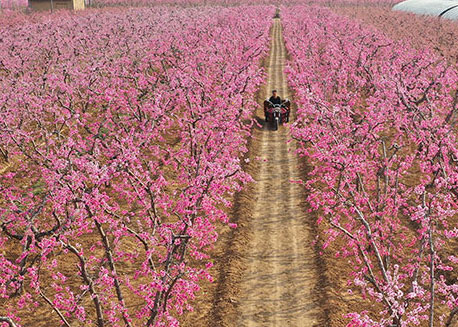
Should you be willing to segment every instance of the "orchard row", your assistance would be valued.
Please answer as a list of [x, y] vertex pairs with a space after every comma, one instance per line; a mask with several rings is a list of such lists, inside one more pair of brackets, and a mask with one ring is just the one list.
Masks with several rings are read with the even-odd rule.
[[[305, 184], [310, 194], [308, 199], [312, 207], [319, 211], [319, 224], [323, 220], [327, 227], [324, 249], [336, 240], [336, 255], [354, 266], [347, 284], [360, 289], [370, 302], [379, 303], [375, 308], [381, 314], [358, 312], [349, 314], [350, 326], [413, 326], [425, 320], [432, 326], [440, 321], [444, 324], [458, 306], [458, 288], [455, 269], [458, 261], [453, 249], [458, 233], [456, 225], [458, 198], [458, 143], [456, 131], [458, 117], [457, 70], [444, 59], [436, 55], [429, 49], [415, 50], [401, 41], [393, 41], [378, 31], [322, 8], [295, 7], [283, 9], [286, 46], [292, 58], [288, 70], [289, 81], [295, 93], [299, 117], [292, 127], [292, 136], [300, 142], [299, 154], [306, 157], [314, 167]], [[435, 312], [444, 313], [439, 317], [434, 317]]]
[[6, 315], [19, 326], [25, 323], [38, 324], [40, 309], [55, 313], [50, 320], [72, 327], [76, 321], [85, 326], [177, 326], [176, 316], [191, 308], [188, 303], [195, 295], [202, 280], [211, 280], [208, 270], [212, 265], [207, 253], [217, 238], [215, 221], [229, 222], [223, 207], [230, 205], [230, 196], [251, 178], [241, 170], [241, 159], [246, 151], [256, 90], [265, 77], [258, 61], [267, 54], [270, 22], [274, 7], [245, 7], [241, 8], [171, 9], [130, 9], [123, 11], [99, 11], [83, 15], [71, 15], [62, 20], [15, 26], [0, 37], [0, 146], [4, 170], [0, 178], [0, 279], [1, 317]]

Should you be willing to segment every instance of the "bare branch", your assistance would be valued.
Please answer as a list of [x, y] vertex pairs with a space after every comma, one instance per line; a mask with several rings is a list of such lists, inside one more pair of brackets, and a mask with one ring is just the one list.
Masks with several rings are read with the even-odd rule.
[[0, 322], [4, 322], [8, 323], [10, 327], [17, 327], [17, 326], [13, 321], [12, 319], [8, 317], [4, 317], [0, 316]]
[[60, 318], [63, 323], [68, 327], [72, 327], [71, 326], [67, 321], [63, 315], [60, 311], [52, 302], [42, 291], [40, 288], [39, 292], [40, 296], [46, 301], [57, 314]]

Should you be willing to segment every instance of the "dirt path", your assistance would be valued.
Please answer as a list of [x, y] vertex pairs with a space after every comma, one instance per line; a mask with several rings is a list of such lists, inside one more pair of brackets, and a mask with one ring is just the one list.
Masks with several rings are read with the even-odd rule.
[[[329, 304], [326, 300], [327, 286], [324, 264], [321, 260], [313, 243], [316, 233], [315, 217], [307, 215], [305, 200], [306, 195], [302, 186], [289, 181], [302, 179], [307, 168], [304, 162], [300, 162], [294, 152], [296, 144], [288, 141], [288, 126], [281, 126], [277, 132], [264, 122], [264, 115], [261, 105], [272, 89], [277, 89], [282, 98], [290, 96], [284, 72], [286, 52], [283, 41], [281, 23], [279, 19], [274, 19], [269, 57], [264, 62], [268, 75], [266, 83], [260, 92], [258, 101], [260, 105], [255, 115], [262, 128], [254, 128], [250, 145], [249, 157], [252, 161], [244, 167], [256, 181], [243, 191], [236, 194], [231, 214], [231, 221], [237, 223], [238, 228], [220, 233], [220, 244], [213, 255], [218, 272], [215, 276], [216, 283], [204, 287], [205, 297], [198, 299], [195, 312], [187, 317], [187, 323], [183, 326], [205, 327], [329, 327]], [[296, 118], [293, 107], [292, 119]]]
[[[252, 233], [245, 258], [247, 265], [241, 279], [240, 290], [240, 297], [237, 301], [238, 321], [234, 326], [323, 326], [321, 310], [316, 296], [318, 284], [318, 275], [315, 252], [312, 245], [313, 237], [307, 215], [302, 204], [306, 195], [302, 187], [289, 181], [300, 179], [299, 163], [294, 151], [296, 145], [292, 142], [287, 143], [288, 135], [287, 128], [283, 126], [277, 131], [272, 131], [268, 124], [264, 124], [263, 128], [255, 131], [254, 136], [258, 141], [259, 148], [255, 150], [262, 159], [258, 171], [254, 176], [257, 182], [254, 188], [254, 206], [252, 218], [249, 224]], [[286, 53], [282, 36], [281, 23], [279, 19], [274, 19], [268, 69], [268, 78], [265, 97], [269, 95], [271, 89], [277, 89], [281, 97], [288, 97], [289, 93], [283, 71]], [[258, 109], [257, 116], [263, 117], [262, 109]]]

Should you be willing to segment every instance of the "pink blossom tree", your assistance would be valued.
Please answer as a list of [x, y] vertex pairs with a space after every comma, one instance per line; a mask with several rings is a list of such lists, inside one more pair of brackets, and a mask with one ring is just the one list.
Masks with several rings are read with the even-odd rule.
[[40, 24], [16, 25], [0, 37], [0, 143], [3, 171], [0, 178], [0, 325], [20, 326], [29, 313], [46, 305], [61, 325], [130, 326], [178, 326], [177, 316], [185, 310], [193, 310], [188, 301], [194, 298], [202, 280], [211, 280], [208, 252], [218, 237], [215, 228], [217, 221], [229, 223], [224, 207], [230, 206], [230, 196], [251, 178], [241, 169], [241, 158], [247, 149], [255, 93], [264, 76], [257, 63], [267, 52], [270, 21], [263, 18], [275, 8], [265, 7], [178, 9], [160, 7], [152, 9], [111, 10], [64, 16], [62, 21], [44, 21]]
[[458, 284], [450, 273], [458, 266], [457, 256], [445, 252], [444, 245], [458, 236], [456, 224], [458, 197], [458, 152], [456, 135], [457, 109], [457, 71], [427, 49], [419, 51], [407, 47], [404, 43], [391, 40], [373, 29], [332, 13], [328, 8], [301, 7], [283, 8], [285, 40], [291, 59], [288, 69], [289, 82], [295, 93], [298, 106], [298, 118], [291, 128], [293, 137], [300, 142], [299, 154], [307, 158], [315, 168], [304, 183], [310, 192], [308, 199], [312, 208], [319, 211], [319, 223], [326, 223], [328, 227], [323, 246], [327, 246], [336, 239], [343, 239], [345, 245], [335, 255], [352, 260], [354, 268], [348, 282], [353, 287], [359, 288], [368, 300], [380, 303], [381, 313], [349, 312], [349, 326], [412, 326], [426, 320], [431, 327], [438, 322], [445, 325], [447, 317], [434, 317], [438, 307], [448, 306], [451, 318], [458, 306]]

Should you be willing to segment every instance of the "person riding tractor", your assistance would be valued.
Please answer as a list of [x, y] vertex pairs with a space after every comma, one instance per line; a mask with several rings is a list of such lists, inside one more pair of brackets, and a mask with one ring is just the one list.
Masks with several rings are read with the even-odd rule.
[[264, 101], [264, 107], [265, 121], [267, 122], [271, 121], [274, 125], [274, 129], [277, 130], [280, 124], [289, 122], [290, 108], [290, 102], [288, 99], [282, 100], [278, 94], [277, 90], [272, 90], [272, 96]]
[[280, 96], [278, 96], [277, 91], [278, 90], [274, 90], [272, 91], [272, 95], [269, 99], [270, 102], [275, 105], [275, 104], [279, 105], [282, 104], [282, 100]]

